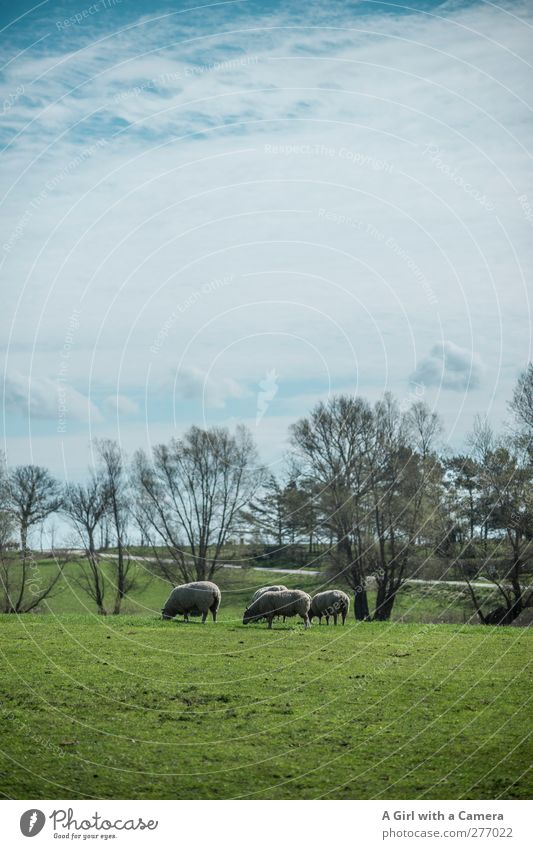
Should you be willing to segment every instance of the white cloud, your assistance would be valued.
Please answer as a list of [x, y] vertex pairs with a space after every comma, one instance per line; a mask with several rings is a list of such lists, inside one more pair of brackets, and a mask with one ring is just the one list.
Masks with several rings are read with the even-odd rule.
[[472, 351], [461, 347], [450, 341], [438, 342], [431, 350], [430, 353], [419, 362], [414, 372], [410, 377], [410, 381], [423, 387], [441, 387], [445, 389], [456, 391], [467, 391], [479, 388], [481, 384], [484, 369], [481, 361]]
[[103, 402], [104, 409], [110, 414], [127, 416], [139, 414], [139, 407], [136, 402], [124, 395], [117, 394], [115, 395], [111, 395], [106, 397]]
[[52, 379], [48, 377], [33, 377], [29, 378], [19, 373], [15, 372], [6, 376], [3, 385], [3, 402], [7, 411], [15, 415], [57, 422], [71, 420], [77, 422], [100, 422], [102, 418], [99, 410], [93, 402], [65, 381]]
[[174, 385], [176, 395], [178, 399], [200, 401], [203, 405], [220, 409], [224, 408], [230, 400], [243, 398], [247, 392], [236, 380], [228, 376], [216, 381], [200, 369], [193, 367], [182, 367], [176, 374]]

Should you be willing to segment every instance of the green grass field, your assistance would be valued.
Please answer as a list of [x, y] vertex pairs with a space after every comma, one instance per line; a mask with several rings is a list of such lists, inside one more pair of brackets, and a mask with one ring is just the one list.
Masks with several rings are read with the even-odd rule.
[[218, 624], [163, 622], [153, 614], [100, 617], [87, 614], [2, 615], [0, 622], [2, 760], [0, 767], [0, 792], [12, 798], [525, 798], [532, 792], [525, 773], [531, 754], [525, 741], [529, 720], [531, 633], [523, 628], [487, 628], [479, 626], [353, 622], [338, 628], [314, 625], [308, 632], [293, 620], [268, 632], [265, 625], [243, 626], [237, 617], [242, 605], [234, 600], [223, 607]]
[[[466, 591], [453, 586], [416, 586], [407, 584], [400, 591], [393, 612], [393, 621], [463, 624], [472, 614], [472, 609]], [[262, 585], [274, 583], [283, 583], [289, 587], [299, 587], [311, 593], [327, 588], [326, 579], [319, 576], [297, 575], [286, 575], [267, 570], [256, 571], [248, 569], [221, 569], [214, 578], [223, 591], [223, 613], [242, 620], [242, 613], [253, 591]], [[169, 584], [149, 571], [146, 564], [139, 563], [137, 567], [138, 585], [124, 602], [122, 611], [127, 614], [149, 615], [159, 613], [170, 590]], [[55, 614], [72, 613], [92, 614], [95, 609], [94, 603], [78, 584], [79, 566], [73, 562], [65, 566], [63, 577], [59, 583], [53, 596], [43, 603], [41, 611]], [[37, 561], [37, 583], [46, 585], [57, 569], [52, 560]], [[104, 563], [102, 569], [106, 575], [106, 603], [111, 609], [114, 595], [113, 565]], [[374, 593], [370, 590], [369, 599], [372, 606]]]

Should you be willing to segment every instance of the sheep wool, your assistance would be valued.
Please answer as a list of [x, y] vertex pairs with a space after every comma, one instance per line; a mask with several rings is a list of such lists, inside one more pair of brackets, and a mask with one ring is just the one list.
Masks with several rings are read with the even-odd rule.
[[277, 616], [294, 616], [299, 615], [304, 621], [306, 628], [310, 626], [308, 613], [311, 602], [310, 595], [300, 590], [283, 590], [281, 591], [267, 591], [249, 605], [244, 614], [243, 619], [244, 625], [254, 621], [258, 621], [263, 618], [267, 619], [269, 628], [271, 629], [273, 620]]
[[258, 599], [262, 595], [266, 592], [270, 591], [274, 591], [274, 592], [287, 590], [287, 587], [283, 585], [270, 585], [272, 586], [267, 586], [260, 588], [254, 593], [252, 597], [251, 602], [252, 603]]
[[189, 615], [202, 615], [202, 623], [205, 623], [209, 610], [212, 614], [213, 621], [216, 622], [217, 614], [221, 600], [221, 591], [217, 585], [209, 581], [198, 581], [177, 586], [173, 589], [162, 610], [162, 619], [171, 619], [177, 615], [183, 615], [186, 622]]
[[313, 596], [309, 612], [309, 618], [318, 617], [321, 625], [322, 616], [325, 616], [327, 625], [329, 625], [329, 619], [332, 615], [335, 626], [340, 613], [343, 626], [349, 611], [350, 600], [347, 594], [340, 590], [327, 590], [319, 593]]

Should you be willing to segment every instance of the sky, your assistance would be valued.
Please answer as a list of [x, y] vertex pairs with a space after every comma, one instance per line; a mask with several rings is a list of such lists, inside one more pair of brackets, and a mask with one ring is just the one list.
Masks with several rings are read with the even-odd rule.
[[530, 290], [533, 236], [531, 141], [533, 6], [530, 2], [290, 2], [225, 2], [204, 4], [115, 0], [33, 3], [8, 1], [0, 4], [1, 296], [3, 445], [10, 464], [39, 462], [67, 481], [82, 477], [91, 459], [91, 440], [104, 436], [118, 439], [128, 454], [180, 434], [190, 426], [248, 424], [271, 471], [282, 469], [290, 424], [337, 391], [374, 399], [391, 390], [404, 408], [421, 398], [442, 416], [444, 443], [460, 451], [477, 412], [503, 427], [516, 378], [531, 358]]

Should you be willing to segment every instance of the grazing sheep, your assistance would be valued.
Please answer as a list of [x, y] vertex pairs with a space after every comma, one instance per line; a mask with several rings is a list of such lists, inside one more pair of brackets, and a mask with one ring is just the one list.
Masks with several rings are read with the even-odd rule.
[[311, 599], [308, 594], [300, 590], [284, 590], [280, 591], [267, 591], [248, 606], [244, 613], [243, 620], [244, 626], [250, 622], [266, 618], [270, 630], [274, 618], [281, 615], [290, 617], [300, 615], [304, 621], [306, 629], [311, 624], [308, 615]]
[[254, 602], [262, 595], [266, 592], [271, 591], [277, 592], [278, 591], [283, 591], [287, 590], [287, 587], [283, 585], [273, 585], [269, 586], [266, 586], [259, 589], [253, 594], [250, 604]]
[[175, 587], [168, 598], [162, 611], [162, 619], [170, 619], [179, 614], [184, 615], [184, 620], [188, 621], [189, 615], [196, 616], [202, 615], [202, 623], [205, 623], [209, 611], [211, 611], [214, 623], [216, 621], [217, 613], [221, 600], [221, 592], [217, 585], [209, 581], [197, 581]]
[[321, 625], [322, 616], [325, 616], [327, 625], [329, 625], [329, 619], [332, 615], [336, 626], [339, 612], [342, 618], [342, 624], [344, 625], [349, 610], [350, 600], [348, 596], [345, 592], [338, 590], [329, 590], [316, 594], [312, 599], [309, 614], [310, 621], [314, 616], [317, 616]]

